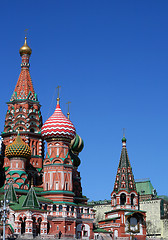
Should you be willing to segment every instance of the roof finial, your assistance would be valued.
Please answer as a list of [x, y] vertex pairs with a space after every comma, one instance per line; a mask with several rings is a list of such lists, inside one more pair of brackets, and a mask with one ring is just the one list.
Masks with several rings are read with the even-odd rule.
[[124, 147], [126, 147], [126, 143], [125, 132], [125, 128], [123, 128], [123, 132], [122, 145]]
[[26, 29], [25, 32], [25, 40], [24, 45], [20, 48], [19, 52], [21, 56], [25, 54], [31, 55], [32, 51], [32, 50], [27, 44], [27, 30], [29, 29]]
[[71, 102], [69, 101], [65, 104], [68, 104], [68, 109], [67, 116], [68, 120], [70, 118], [69, 105]]
[[123, 128], [123, 137], [125, 137], [125, 130], [127, 129]]
[[62, 87], [60, 86], [57, 87], [58, 91], [57, 100], [57, 105], [59, 105], [60, 98], [59, 97], [59, 89]]
[[23, 30], [25, 31], [25, 39], [27, 39], [27, 33], [28, 29]]

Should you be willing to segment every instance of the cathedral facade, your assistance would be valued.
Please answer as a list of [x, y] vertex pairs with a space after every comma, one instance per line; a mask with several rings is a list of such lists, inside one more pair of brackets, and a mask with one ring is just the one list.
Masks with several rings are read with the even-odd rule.
[[[93, 239], [93, 228], [94, 212], [92, 208], [87, 205], [87, 198], [82, 195], [81, 178], [78, 169], [80, 162], [79, 154], [82, 150], [84, 145], [82, 139], [76, 132], [75, 127], [68, 117], [63, 114], [61, 110], [59, 96], [57, 99], [57, 105], [55, 110], [51, 117], [43, 124], [40, 108], [41, 106], [34, 90], [29, 70], [30, 65], [29, 62], [32, 50], [27, 43], [27, 38], [25, 38], [25, 42], [19, 51], [22, 59], [21, 66], [21, 72], [15, 88], [11, 98], [7, 104], [8, 108], [6, 115], [4, 129], [2, 133], [3, 143], [1, 148], [0, 183], [0, 194], [1, 200], [6, 199], [10, 200], [9, 207], [9, 213], [6, 225], [6, 233], [12, 235], [32, 238], [40, 235], [43, 237], [59, 237], [72, 238]], [[47, 151], [44, 156], [44, 141], [47, 141]]]

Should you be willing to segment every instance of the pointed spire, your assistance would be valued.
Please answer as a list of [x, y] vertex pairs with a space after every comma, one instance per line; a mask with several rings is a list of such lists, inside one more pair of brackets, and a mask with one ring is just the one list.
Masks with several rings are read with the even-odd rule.
[[23, 46], [21, 47], [19, 51], [22, 58], [21, 68], [21, 72], [15, 88], [14, 93], [13, 93], [11, 98], [10, 101], [19, 100], [24, 100], [28, 99], [30, 100], [37, 101], [37, 96], [35, 93], [32, 82], [29, 70], [30, 65], [29, 63], [29, 59], [32, 51], [30, 47], [27, 44], [27, 37], [25, 37], [25, 41]]
[[15, 189], [12, 183], [12, 181], [9, 185], [9, 186], [6, 193], [6, 199], [13, 203], [17, 203], [18, 201], [16, 194]]
[[128, 192], [135, 190], [136, 192], [136, 185], [135, 187], [134, 177], [132, 171], [131, 165], [129, 159], [126, 147], [126, 141], [125, 134], [122, 139], [122, 149], [119, 164], [118, 168], [115, 182], [114, 187], [114, 191], [116, 192], [120, 192], [118, 191], [124, 190]]
[[36, 195], [35, 191], [33, 187], [31, 187], [22, 205], [22, 207], [27, 208], [40, 208], [40, 205]]

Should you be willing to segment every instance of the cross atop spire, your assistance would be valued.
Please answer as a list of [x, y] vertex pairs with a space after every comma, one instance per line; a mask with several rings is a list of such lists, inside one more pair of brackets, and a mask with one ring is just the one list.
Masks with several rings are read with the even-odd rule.
[[69, 105], [71, 102], [69, 101], [65, 104], [68, 104], [68, 110], [67, 114], [68, 120], [70, 118]]
[[59, 91], [61, 87], [62, 86], [57, 86], [56, 88], [58, 89], [57, 100], [57, 104], [58, 106], [60, 101], [59, 94], [60, 92]]

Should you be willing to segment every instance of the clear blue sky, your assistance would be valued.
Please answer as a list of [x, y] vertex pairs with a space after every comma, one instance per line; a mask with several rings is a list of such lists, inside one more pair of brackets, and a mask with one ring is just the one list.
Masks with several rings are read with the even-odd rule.
[[55, 88], [61, 84], [61, 108], [65, 114], [67, 110], [66, 101], [72, 101], [70, 108], [71, 119], [75, 126], [79, 135], [84, 139], [85, 147], [80, 155], [82, 163], [79, 168], [82, 179], [83, 193], [92, 200], [109, 199], [112, 191], [121, 151], [122, 128], [126, 128], [127, 147], [135, 178], [150, 178], [158, 193], [168, 195], [168, 176], [168, 82], [168, 1], [142, 0], [108, 0], [104, 1], [94, 0], [85, 0], [21, 1], [1, 1], [0, 14], [0, 44], [1, 48], [0, 61], [1, 92], [0, 101], [1, 110], [0, 125], [0, 131], [3, 131], [5, 117], [7, 106], [5, 102], [10, 99], [19, 75], [21, 59], [18, 52], [24, 41], [24, 30], [28, 27], [28, 44], [33, 50], [30, 62], [31, 66], [30, 70], [35, 90], [42, 105], [42, 113], [44, 122], [55, 109], [56, 100], [51, 104]]

